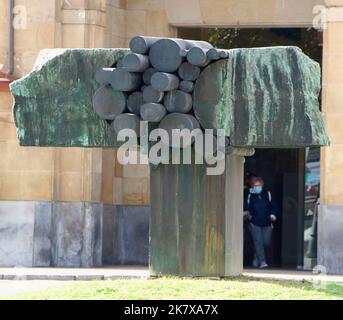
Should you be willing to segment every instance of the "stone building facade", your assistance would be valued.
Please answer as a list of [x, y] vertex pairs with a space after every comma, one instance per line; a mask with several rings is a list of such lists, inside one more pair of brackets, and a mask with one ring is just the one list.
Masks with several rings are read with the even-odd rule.
[[[127, 47], [129, 39], [134, 35], [177, 36], [179, 27], [222, 27], [233, 28], [252, 27], [256, 28], [269, 27], [312, 27], [317, 12], [312, 9], [318, 5], [325, 9], [326, 28], [324, 34], [322, 110], [332, 145], [321, 150], [321, 207], [319, 221], [319, 239], [318, 250], [320, 263], [328, 266], [329, 272], [343, 273], [343, 238], [341, 230], [343, 226], [343, 192], [341, 187], [343, 171], [343, 127], [340, 122], [343, 118], [343, 0], [272, 0], [250, 1], [222, 0], [15, 0], [14, 63], [14, 78], [22, 77], [30, 71], [40, 50], [47, 48]], [[147, 166], [122, 166], [116, 162], [115, 149], [19, 148], [12, 113], [12, 99], [9, 92], [2, 90], [0, 94], [0, 230], [0, 246], [7, 250], [0, 250], [0, 265], [63, 265], [64, 256], [72, 255], [70, 265], [96, 265], [101, 263], [99, 252], [89, 261], [92, 254], [96, 251], [120, 252], [125, 257], [125, 245], [119, 249], [112, 245], [117, 236], [109, 231], [116, 224], [113, 212], [118, 212], [122, 226], [136, 220], [141, 212], [148, 220], [149, 190], [149, 170]], [[106, 221], [99, 230], [102, 238], [111, 237], [111, 241], [105, 243], [99, 239], [93, 239], [94, 230], [83, 230], [85, 236], [77, 240], [76, 249], [87, 241], [89, 249], [75, 260], [71, 249], [65, 247], [69, 240], [62, 237], [56, 230], [61, 227], [67, 228], [80, 220], [80, 216], [90, 217], [101, 211], [101, 220]], [[0, 1], [0, 65], [5, 73], [7, 67], [8, 49], [7, 45], [8, 29], [8, 18], [7, 1]], [[63, 219], [63, 212], [75, 212], [75, 217], [69, 220]], [[44, 214], [52, 214], [51, 225], [44, 224]], [[135, 262], [126, 257], [118, 262]], [[68, 251], [60, 256], [55, 252], [63, 252], [62, 248]], [[93, 219], [92, 229], [98, 224]], [[46, 245], [45, 236], [50, 244]]]

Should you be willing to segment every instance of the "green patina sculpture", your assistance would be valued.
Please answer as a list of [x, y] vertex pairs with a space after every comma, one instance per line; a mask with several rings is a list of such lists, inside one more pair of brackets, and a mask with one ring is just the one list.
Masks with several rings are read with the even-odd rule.
[[259, 147], [278, 148], [314, 146], [324, 146], [329, 144], [319, 107], [318, 97], [320, 92], [321, 73], [319, 64], [308, 57], [297, 47], [271, 47], [265, 48], [233, 49], [229, 51], [229, 59], [220, 61], [211, 65], [205, 69], [196, 83], [194, 97], [195, 114], [205, 128], [223, 128], [231, 138], [231, 145], [238, 147]]
[[[319, 108], [318, 96], [320, 91], [320, 69], [318, 64], [306, 56], [296, 47], [274, 47], [269, 48], [243, 49], [230, 50], [230, 59], [217, 61], [204, 69], [195, 86], [194, 99], [195, 114], [204, 128], [225, 129], [230, 137], [232, 146], [243, 147], [296, 147], [328, 145], [328, 140]], [[45, 50], [41, 52], [38, 63], [29, 75], [12, 83], [11, 90], [15, 99], [14, 116], [21, 146], [73, 146], [96, 147], [115, 147], [120, 145], [107, 123], [96, 115], [92, 107], [92, 97], [99, 86], [96, 82], [94, 76], [98, 68], [113, 65], [129, 51], [120, 49], [64, 49], [59, 50]]]
[[[218, 51], [206, 43], [185, 41], [178, 39], [163, 39], [136, 37], [130, 49], [135, 52], [124, 62], [120, 60], [130, 52], [124, 49], [86, 49], [46, 50], [42, 52], [34, 69], [28, 76], [12, 83], [11, 88], [15, 101], [14, 114], [21, 146], [110, 147], [120, 146], [113, 128], [127, 124], [135, 127], [139, 117], [152, 117], [155, 127], [163, 122], [170, 129], [173, 123], [201, 129], [224, 129], [230, 140], [230, 151], [226, 157], [226, 168], [224, 174], [217, 176], [206, 176], [206, 165], [160, 165], [151, 172], [150, 261], [151, 275], [165, 274], [203, 276], [220, 276], [239, 275], [242, 270], [242, 189], [244, 157], [254, 148], [295, 148], [311, 146], [325, 146], [329, 144], [319, 107], [320, 77], [320, 66], [295, 47], [274, 47]], [[108, 90], [124, 91], [120, 94], [121, 100], [130, 91], [136, 91], [129, 104], [134, 111], [142, 96], [138, 73], [149, 67], [151, 62], [160, 68], [154, 90], [145, 91], [145, 99], [152, 99], [141, 114], [123, 112], [117, 123], [102, 119], [93, 109], [92, 99], [99, 86], [95, 79], [95, 75], [99, 68], [118, 68], [102, 72], [104, 93], [111, 98]], [[178, 73], [185, 82], [178, 90], [177, 68], [183, 71]], [[168, 100], [164, 103], [171, 114], [167, 114], [161, 98], [168, 90]], [[184, 62], [186, 53], [191, 51], [191, 59], [196, 65]], [[145, 85], [149, 85], [155, 71], [150, 69]], [[102, 98], [99, 92], [97, 102], [101, 109]], [[149, 63], [149, 48], [155, 46]], [[120, 65], [123, 63], [130, 67], [130, 73]], [[111, 82], [105, 82], [108, 75], [112, 78]], [[195, 85], [193, 95], [188, 92]], [[156, 87], [164, 88], [162, 94]]]
[[99, 86], [95, 80], [94, 76], [98, 68], [114, 65], [129, 50], [115, 49], [53, 49], [42, 51], [32, 72], [27, 76], [12, 83], [11, 91], [15, 99], [14, 110], [14, 117], [17, 128], [20, 145], [28, 146], [111, 147], [119, 146], [115, 136], [106, 122], [98, 117], [92, 107], [92, 97]]

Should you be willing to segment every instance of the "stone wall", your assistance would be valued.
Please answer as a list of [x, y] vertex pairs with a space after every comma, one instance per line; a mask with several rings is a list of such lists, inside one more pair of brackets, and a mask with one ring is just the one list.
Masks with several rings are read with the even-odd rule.
[[[108, 204], [143, 205], [149, 204], [149, 172], [147, 166], [133, 166], [125, 169], [116, 163], [115, 150], [68, 148], [19, 148], [12, 112], [12, 98], [8, 92], [0, 92], [0, 201], [11, 201], [15, 200], [32, 201], [74, 201], [103, 202]], [[128, 42], [128, 36], [126, 32], [126, 15], [132, 15], [132, 19], [142, 15], [144, 10], [132, 10], [132, 5], [127, 6], [126, 1], [119, 1], [51, 0], [42, 2], [37, 0], [22, 1], [18, 0], [15, 3], [21, 15], [25, 13], [26, 26], [15, 30], [15, 77], [22, 77], [31, 70], [39, 51], [44, 48], [65, 47], [126, 47]], [[0, 1], [0, 39], [7, 39], [7, 1]], [[7, 41], [0, 42], [0, 63], [4, 63], [3, 70], [7, 69]], [[148, 28], [147, 33], [154, 32]]]
[[331, 144], [330, 148], [322, 148], [321, 153], [321, 204], [319, 212], [318, 225], [318, 263], [325, 268], [328, 273], [335, 274], [343, 274], [343, 240], [342, 236], [343, 220], [343, 197], [342, 193], [343, 161], [343, 128], [341, 124], [343, 119], [343, 110], [342, 106], [343, 96], [343, 0], [326, 0], [327, 9], [326, 13], [327, 25], [324, 31], [322, 97], [322, 111]]
[[343, 223], [343, 205], [321, 205], [319, 210], [318, 229], [318, 265], [329, 274], [343, 274], [343, 249], [342, 251], [343, 237], [342, 229]]
[[149, 239], [148, 231], [149, 227], [149, 208], [136, 206], [114, 206], [85, 202], [48, 202], [0, 201], [0, 267], [97, 267], [105, 265], [147, 265], [149, 253], [148, 247]]

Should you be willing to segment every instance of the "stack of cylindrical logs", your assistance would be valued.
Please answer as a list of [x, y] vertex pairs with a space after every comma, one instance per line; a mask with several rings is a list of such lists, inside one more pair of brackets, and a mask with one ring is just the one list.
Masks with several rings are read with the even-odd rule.
[[94, 95], [93, 100], [94, 111], [102, 118], [109, 121], [113, 130], [117, 133], [122, 129], [131, 129], [139, 136], [139, 126], [140, 120], [158, 123], [160, 128], [165, 129], [169, 133], [174, 129], [196, 129], [201, 127], [193, 112], [193, 91], [195, 83], [203, 69], [214, 61], [228, 58], [228, 51], [213, 48], [211, 44], [203, 41], [194, 41], [179, 39], [136, 36], [130, 42], [130, 52], [117, 62], [116, 67], [105, 66], [97, 71], [96, 80], [101, 86]]

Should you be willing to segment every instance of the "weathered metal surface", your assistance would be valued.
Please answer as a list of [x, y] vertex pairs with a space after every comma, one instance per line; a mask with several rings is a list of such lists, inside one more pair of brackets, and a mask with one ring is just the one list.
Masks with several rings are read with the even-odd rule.
[[156, 69], [152, 68], [148, 68], [143, 74], [143, 81], [145, 85], [151, 85], [151, 79], [153, 75], [157, 72], [159, 72]]
[[157, 37], [153, 37], [135, 36], [137, 37], [133, 37], [130, 41], [129, 46], [132, 52], [139, 54], [147, 54], [151, 46], [159, 40], [162, 39]]
[[140, 86], [142, 82], [141, 74], [137, 73], [129, 72], [129, 71], [123, 68], [117, 68], [113, 70], [111, 77], [111, 85], [114, 90], [126, 92], [133, 91], [137, 90]]
[[169, 92], [168, 92], [165, 97], [164, 102], [166, 109], [170, 112], [187, 113], [191, 111], [193, 104], [193, 102], [192, 95], [183, 91], [179, 90], [174, 90]]
[[159, 122], [166, 116], [167, 112], [167, 111], [163, 104], [155, 103], [145, 103], [141, 108], [140, 113], [141, 117], [144, 121], [155, 122]]
[[181, 52], [182, 50], [186, 50], [186, 45], [184, 41], [179, 39], [161, 39], [152, 45], [149, 54], [150, 61], [153, 67], [159, 71], [164, 72], [174, 72], [178, 69], [182, 62], [183, 58]]
[[123, 92], [114, 90], [109, 86], [101, 86], [96, 92], [93, 97], [93, 106], [94, 110], [102, 119], [109, 120], [114, 120], [117, 115], [121, 114], [125, 110], [126, 106], [126, 96]]
[[225, 198], [226, 194], [225, 175], [217, 176], [206, 176], [206, 165], [184, 165], [162, 165], [151, 172], [151, 198], [150, 233], [150, 271], [152, 275], [156, 275], [205, 276], [225, 276]]
[[123, 68], [124, 68], [130, 72], [143, 72], [149, 68], [149, 60], [148, 56], [134, 53], [129, 53], [123, 58], [123, 62], [122, 64]]
[[135, 114], [139, 114], [140, 112], [140, 107], [144, 104], [143, 93], [141, 92], [134, 92], [130, 94], [127, 101], [127, 107], [130, 112]]
[[14, 113], [15, 123], [18, 129], [18, 135], [21, 146], [74, 146], [97, 147], [113, 147], [119, 145], [106, 121], [102, 120], [94, 111], [92, 105], [92, 98], [99, 85], [95, 79], [96, 71], [100, 68], [113, 65], [128, 51], [120, 49], [56, 49], [42, 51], [32, 72], [25, 77], [12, 83], [11, 90], [14, 97]]
[[140, 120], [139, 116], [135, 114], [125, 113], [124, 114], [118, 115], [113, 122], [111, 126], [114, 132], [118, 135], [122, 129], [123, 130], [128, 129], [133, 131], [136, 135], [138, 138], [140, 135]]
[[180, 90], [187, 93], [192, 93], [194, 89], [194, 84], [195, 86], [194, 82], [190, 81], [184, 81], [186, 80], [182, 81], [181, 80], [179, 87]]
[[218, 61], [205, 68], [195, 85], [193, 97], [193, 105], [196, 116], [202, 126], [207, 129], [224, 129], [228, 137], [230, 134], [233, 120], [232, 115], [232, 108], [228, 97], [228, 93], [231, 79], [228, 73], [227, 61]]
[[164, 130], [168, 133], [169, 137], [169, 146], [177, 148], [184, 148], [188, 146], [194, 142], [194, 136], [191, 141], [174, 141], [172, 138], [173, 130], [182, 130], [186, 129], [192, 132], [193, 130], [200, 129], [200, 125], [198, 121], [197, 121], [195, 117], [189, 114], [179, 113], [171, 113], [164, 117], [160, 123], [159, 128]]
[[184, 57], [187, 53], [187, 51], [194, 47], [198, 47], [208, 49], [212, 47], [208, 42], [200, 41], [192, 41], [180, 39], [160, 39], [151, 46], [149, 54], [150, 61], [153, 67], [162, 72], [173, 72], [177, 71], [183, 61]]
[[194, 105], [195, 113], [202, 126], [206, 128], [225, 129], [228, 136], [230, 136], [232, 145], [240, 147], [298, 147], [328, 145], [328, 140], [319, 108], [318, 96], [320, 91], [320, 68], [318, 64], [302, 53], [298, 47], [271, 47], [267, 48], [239, 49], [231, 50], [228, 60], [222, 60], [212, 64], [203, 71], [196, 84], [194, 94]]
[[224, 50], [220, 50], [215, 48], [212, 48], [207, 51], [207, 59], [211, 61], [216, 61], [216, 60], [228, 58], [229, 54], [228, 52]]
[[207, 54], [208, 50], [206, 49], [201, 48], [197, 47], [193, 47], [188, 51], [187, 58], [188, 62], [193, 65], [201, 67], [204, 67], [210, 63], [210, 62], [207, 58]]
[[188, 81], [195, 81], [199, 76], [201, 71], [200, 67], [196, 66], [193, 65], [187, 62], [183, 62], [178, 71], [178, 73], [181, 79]]
[[151, 83], [152, 87], [159, 91], [169, 91], [177, 89], [179, 85], [180, 81], [178, 77], [176, 75], [168, 73], [160, 72], [158, 72], [153, 75], [151, 79]]
[[151, 86], [146, 86], [143, 91], [143, 97], [145, 102], [150, 103], [158, 103], [162, 101], [164, 97], [164, 92], [157, 90]]
[[96, 71], [96, 75], [95, 77], [97, 82], [101, 85], [109, 85], [111, 81], [111, 76], [114, 69], [115, 68], [101, 68]]

